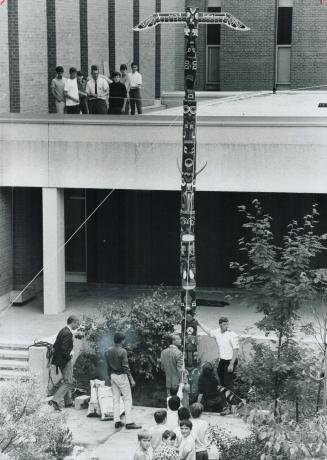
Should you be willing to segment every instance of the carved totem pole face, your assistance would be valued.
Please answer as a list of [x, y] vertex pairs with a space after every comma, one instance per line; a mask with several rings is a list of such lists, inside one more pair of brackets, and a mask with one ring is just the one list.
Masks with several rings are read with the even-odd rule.
[[198, 13], [198, 9], [188, 9], [186, 16], [185, 39], [185, 57], [184, 66], [185, 98], [183, 104], [183, 145], [182, 168], [181, 205], [180, 215], [181, 233], [180, 267], [181, 277], [181, 308], [185, 315], [182, 325], [182, 332], [186, 332], [185, 347], [185, 352], [186, 366], [190, 368], [196, 366], [197, 362], [196, 352], [197, 346], [196, 338], [197, 328], [194, 318], [196, 307], [196, 292], [195, 294], [196, 283], [195, 237], [194, 231], [195, 223], [195, 214], [194, 201], [196, 170], [196, 112], [195, 89], [195, 80], [197, 67], [196, 52], [196, 48]]

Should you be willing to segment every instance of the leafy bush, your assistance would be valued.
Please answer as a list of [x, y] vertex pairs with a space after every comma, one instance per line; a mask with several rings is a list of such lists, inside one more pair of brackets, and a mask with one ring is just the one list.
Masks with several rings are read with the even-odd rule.
[[0, 452], [3, 456], [8, 455], [8, 459], [19, 460], [51, 460], [60, 459], [69, 454], [72, 448], [72, 435], [65, 423], [65, 416], [61, 413], [55, 412], [48, 405], [44, 403], [44, 397], [37, 384], [31, 380], [26, 381], [16, 380], [18, 381], [0, 382]]
[[99, 372], [99, 367], [100, 363], [98, 357], [95, 353], [86, 352], [82, 352], [77, 358], [74, 365], [74, 376], [77, 383], [77, 387], [85, 391], [90, 395], [90, 380], [100, 377]]
[[97, 356], [98, 360], [102, 363], [100, 367], [104, 368], [103, 356], [105, 351], [113, 344], [113, 334], [118, 331], [125, 333], [126, 337], [126, 347], [128, 351], [130, 367], [134, 375], [151, 381], [158, 372], [160, 368], [159, 361], [161, 350], [167, 346], [167, 336], [174, 331], [174, 327], [181, 322], [181, 315], [177, 296], [169, 296], [166, 289], [160, 287], [149, 295], [143, 295], [133, 300], [130, 304], [125, 301], [104, 306], [96, 317], [85, 318], [84, 325], [84, 335], [91, 349]]
[[264, 448], [264, 443], [259, 441], [254, 434], [248, 437], [241, 439], [231, 435], [231, 433], [220, 426], [209, 426], [209, 441], [216, 446], [218, 450], [220, 460], [243, 460], [248, 459], [255, 460], [259, 460]]
[[264, 444], [263, 453], [260, 460], [285, 459], [285, 460], [322, 459], [327, 459], [327, 417], [320, 414], [313, 419], [306, 419], [302, 423], [298, 424], [293, 420], [289, 418], [287, 413], [281, 414], [277, 419], [272, 412], [256, 410], [251, 411], [248, 421], [252, 424], [256, 438]]

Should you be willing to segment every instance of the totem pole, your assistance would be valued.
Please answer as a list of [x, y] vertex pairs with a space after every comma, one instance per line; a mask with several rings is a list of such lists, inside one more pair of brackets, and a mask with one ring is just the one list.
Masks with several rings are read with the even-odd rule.
[[149, 17], [134, 28], [135, 31], [141, 31], [155, 26], [159, 24], [172, 23], [184, 23], [185, 49], [184, 74], [184, 81], [185, 97], [183, 103], [183, 143], [181, 177], [180, 240], [181, 301], [181, 309], [183, 313], [182, 327], [183, 347], [186, 369], [191, 370], [197, 367], [197, 325], [194, 319], [196, 310], [196, 270], [195, 247], [195, 212], [194, 203], [196, 179], [196, 117], [195, 82], [197, 66], [196, 48], [198, 33], [198, 23], [207, 24], [213, 23], [225, 25], [233, 29], [243, 31], [250, 29], [229, 13], [213, 13], [199, 12], [198, 8], [187, 8], [186, 12], [170, 13], [156, 13]]

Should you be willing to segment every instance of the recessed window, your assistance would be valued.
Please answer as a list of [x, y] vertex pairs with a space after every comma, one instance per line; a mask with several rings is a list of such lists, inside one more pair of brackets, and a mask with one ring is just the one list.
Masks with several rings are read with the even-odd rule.
[[290, 45], [292, 41], [292, 7], [278, 7], [278, 21], [277, 44], [279, 45]]

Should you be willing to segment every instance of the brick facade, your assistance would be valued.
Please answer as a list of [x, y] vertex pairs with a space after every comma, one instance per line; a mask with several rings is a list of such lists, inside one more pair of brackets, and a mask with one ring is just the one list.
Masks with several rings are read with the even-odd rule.
[[9, 65], [9, 78], [10, 100], [10, 112], [20, 112], [20, 88], [19, 65], [19, 52], [20, 54], [19, 46], [18, 23], [18, 0], [11, 0], [10, 2], [6, 2], [8, 11], [8, 43]]
[[0, 111], [6, 112], [10, 112], [9, 82], [8, 73], [9, 64], [8, 41], [8, 18], [7, 3], [4, 3], [0, 8]]
[[13, 261], [14, 290], [26, 285], [43, 267], [42, 241], [42, 205], [41, 190], [37, 188], [32, 189], [22, 188], [14, 188], [13, 206], [14, 210], [13, 229], [14, 248]]
[[[133, 7], [131, 7], [131, 2], [120, 2], [119, 5], [116, 1], [117, 4], [115, 10], [115, 60], [116, 69], [118, 70], [121, 64], [124, 63], [130, 68], [130, 65], [133, 59], [133, 30], [132, 32], [133, 24]], [[112, 48], [112, 45], [109, 47]]]
[[10, 189], [4, 188], [0, 188], [0, 243], [1, 252], [0, 265], [0, 297], [11, 291], [13, 283], [13, 274], [12, 265], [13, 261], [12, 246], [12, 193]]
[[46, 13], [47, 21], [47, 50], [48, 78], [48, 105], [49, 113], [55, 113], [56, 111], [55, 100], [51, 93], [50, 88], [51, 82], [54, 77], [55, 69], [57, 65], [56, 46], [56, 14], [55, 12], [56, 8], [56, 4], [55, 0], [47, 0], [46, 5], [47, 9]]
[[320, 6], [319, 1], [315, 2], [304, 0], [294, 0], [293, 17], [291, 64], [291, 87], [295, 88], [308, 87], [327, 83], [326, 73], [327, 65], [327, 5]]
[[224, 91], [243, 90], [271, 90], [273, 86], [274, 33], [274, 20], [275, 14], [274, 3], [270, 0], [247, 0], [246, 5], [238, 0], [223, 0], [222, 5], [222, 11], [228, 11], [251, 28], [251, 31], [245, 32], [235, 31], [225, 27], [221, 27], [221, 57], [220, 62], [221, 74], [221, 82], [220, 89]]
[[109, 45], [108, 43], [109, 49], [109, 67], [110, 73], [116, 70], [116, 46], [115, 42], [116, 30], [116, 0], [108, 0], [108, 33]]
[[88, 74], [88, 0], [80, 0], [79, 8], [80, 18], [80, 56], [81, 62], [80, 69], [84, 75]]
[[[138, 32], [139, 36], [140, 56], [139, 65], [143, 78], [142, 96], [144, 105], [152, 105], [155, 94], [155, 29], [151, 29], [142, 32]], [[140, 0], [140, 11], [139, 20], [142, 21], [155, 12], [155, 2], [153, 2], [151, 6], [147, 0]]]
[[56, 0], [56, 29], [57, 51], [57, 65], [63, 65], [65, 72], [65, 76], [69, 76], [69, 68], [73, 66], [79, 69], [81, 64], [80, 57], [80, 23], [79, 19], [80, 15], [79, 6], [79, 1], [75, 0]]
[[19, 35], [19, 66], [20, 88], [20, 111], [37, 113], [40, 107], [48, 107], [48, 91], [47, 84], [48, 80], [47, 51], [47, 32], [46, 9], [46, 2], [43, 0], [33, 0], [33, 15], [30, 14], [31, 10], [30, 2], [18, 1]]
[[[91, 64], [97, 64], [101, 72], [103, 72], [105, 61], [107, 66], [109, 60], [108, 37], [108, 0], [88, 0], [88, 43], [89, 65], [89, 72]], [[102, 14], [98, 14], [100, 10]]]

